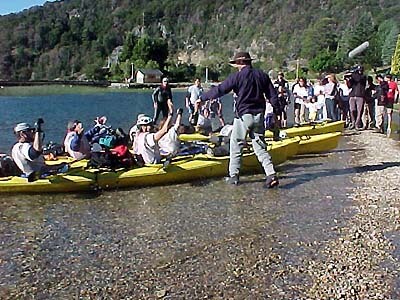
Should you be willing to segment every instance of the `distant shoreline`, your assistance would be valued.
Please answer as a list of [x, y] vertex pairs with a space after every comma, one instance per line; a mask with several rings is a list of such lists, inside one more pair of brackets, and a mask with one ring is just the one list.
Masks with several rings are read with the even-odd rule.
[[[160, 85], [160, 83], [146, 83], [148, 84], [131, 83], [127, 84], [123, 83], [113, 83], [106, 81], [25, 81], [0, 81], [0, 96], [34, 96], [58, 94], [92, 94], [100, 92], [131, 92], [150, 91]], [[170, 83], [171, 88], [176, 91], [184, 91], [194, 83], [184, 82], [178, 83]], [[210, 85], [204, 82], [203, 86], [207, 89]]]
[[[0, 80], [0, 88], [11, 87], [16, 87], [47, 86], [77, 86], [100, 87], [123, 88], [133, 89], [154, 88], [158, 87], [161, 83], [133, 83], [115, 82], [111, 82], [106, 80], [102, 81], [97, 81], [93, 80], [87, 81], [65, 80], [56, 80], [52, 81], [48, 80], [32, 81], [4, 81]], [[174, 83], [170, 83], [171, 88], [186, 88], [194, 83], [188, 82], [180, 82]]]

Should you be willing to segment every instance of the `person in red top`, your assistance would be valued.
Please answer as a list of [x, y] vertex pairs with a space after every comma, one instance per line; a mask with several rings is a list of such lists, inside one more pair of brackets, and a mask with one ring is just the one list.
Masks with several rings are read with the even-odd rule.
[[399, 91], [398, 88], [397, 83], [393, 80], [392, 75], [388, 74], [385, 76], [385, 80], [388, 84], [389, 89], [387, 93], [387, 105], [386, 103], [387, 115], [388, 119], [387, 136], [389, 136], [391, 132], [391, 125], [393, 110], [393, 105], [398, 102]]

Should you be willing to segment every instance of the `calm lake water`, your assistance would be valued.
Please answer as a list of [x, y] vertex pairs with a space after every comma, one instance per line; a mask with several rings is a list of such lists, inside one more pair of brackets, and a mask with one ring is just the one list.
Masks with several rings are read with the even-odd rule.
[[[63, 139], [66, 129], [67, 121], [76, 119], [81, 120], [86, 128], [91, 126], [96, 116], [107, 116], [108, 120], [108, 124], [116, 128], [121, 126], [127, 133], [136, 120], [136, 116], [140, 113], [145, 113], [153, 116], [154, 111], [151, 96], [152, 91], [145, 91], [141, 92], [129, 92], [125, 93], [121, 92], [109, 92], [85, 95], [56, 95], [40, 96], [18, 97], [0, 97], [0, 103], [2, 110], [2, 115], [0, 119], [0, 152], [9, 152], [15, 140], [13, 133], [13, 128], [17, 122], [27, 122], [33, 125], [40, 116], [45, 120], [44, 128], [45, 134], [45, 142], [53, 141], [60, 143]], [[233, 99], [231, 95], [227, 95], [222, 98], [223, 104], [223, 110], [226, 121], [230, 122], [233, 118], [232, 110], [233, 104]], [[175, 108], [185, 107], [185, 92], [181, 91], [173, 91], [173, 97]], [[186, 109], [184, 111], [184, 122], [187, 122], [188, 115]]]

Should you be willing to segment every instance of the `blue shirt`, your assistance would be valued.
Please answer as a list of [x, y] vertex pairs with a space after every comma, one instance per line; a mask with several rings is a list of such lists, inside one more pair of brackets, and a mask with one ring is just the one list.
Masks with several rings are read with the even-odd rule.
[[237, 96], [235, 104], [235, 112], [238, 118], [246, 114], [253, 114], [264, 113], [266, 106], [266, 99], [268, 99], [275, 110], [279, 110], [278, 97], [275, 89], [270, 79], [262, 70], [254, 69], [250, 66], [246, 66], [239, 71], [232, 74], [219, 85], [202, 94], [200, 98], [203, 101], [210, 99], [216, 99], [232, 91], [236, 93]]

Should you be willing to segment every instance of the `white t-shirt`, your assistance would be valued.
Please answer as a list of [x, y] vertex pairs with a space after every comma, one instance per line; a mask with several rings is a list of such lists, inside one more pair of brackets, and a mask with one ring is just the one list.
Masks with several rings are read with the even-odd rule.
[[203, 88], [201, 86], [199, 87], [195, 85], [193, 85], [188, 88], [189, 99], [191, 104], [194, 105], [196, 101], [197, 100], [199, 99], [203, 92]]
[[318, 110], [320, 108], [318, 103], [314, 102], [315, 103], [307, 102], [309, 103], [305, 103], [305, 106], [309, 109], [309, 113], [316, 113]]
[[324, 92], [324, 86], [319, 84], [316, 84], [314, 87], [314, 95], [319, 96], [322, 94], [323, 96]]
[[29, 175], [34, 172], [40, 172], [45, 165], [44, 159], [42, 155], [35, 159], [31, 159], [29, 155], [29, 151], [31, 147], [34, 147], [29, 143], [24, 143], [18, 142], [13, 146], [11, 155], [14, 161], [18, 167], [24, 174]]
[[347, 85], [346, 83], [342, 83], [339, 85], [339, 89], [342, 90], [342, 95], [345, 96], [349, 96], [349, 94], [351, 90]]
[[146, 164], [154, 164], [159, 163], [161, 159], [160, 154], [159, 145], [155, 142], [154, 137], [155, 133], [141, 132], [136, 134], [134, 152], [141, 155], [143, 159]]
[[178, 153], [180, 146], [180, 142], [179, 137], [177, 132], [179, 125], [178, 126], [174, 125], [174, 126], [170, 128], [166, 134], [160, 139], [158, 143], [160, 151], [161, 154], [166, 155], [175, 155]]
[[297, 94], [297, 96], [295, 100], [295, 103], [303, 104], [303, 99], [304, 97], [308, 97], [308, 91], [306, 87], [304, 86], [296, 85], [293, 90], [293, 94]]
[[335, 83], [331, 82], [328, 82], [328, 83], [324, 85], [324, 93], [326, 98], [334, 99], [333, 98], [334, 96], [332, 95], [333, 91], [333, 90], [335, 87]]

